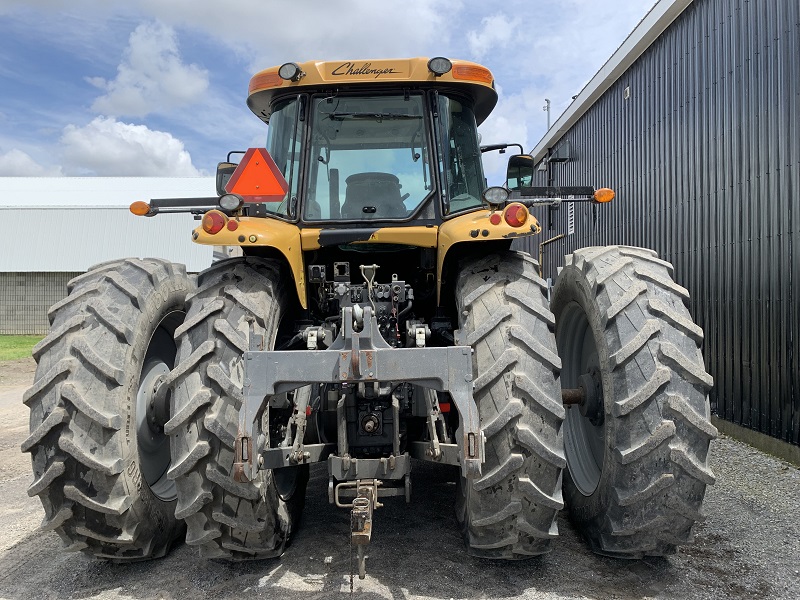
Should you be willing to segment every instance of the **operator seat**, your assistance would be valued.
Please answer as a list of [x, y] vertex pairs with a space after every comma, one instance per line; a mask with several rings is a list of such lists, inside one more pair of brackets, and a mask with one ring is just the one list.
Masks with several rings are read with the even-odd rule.
[[399, 179], [393, 174], [377, 172], [368, 172], [350, 175], [346, 180], [345, 200], [341, 209], [341, 215], [343, 219], [366, 219], [397, 218], [406, 216], [408, 212], [404, 204]]

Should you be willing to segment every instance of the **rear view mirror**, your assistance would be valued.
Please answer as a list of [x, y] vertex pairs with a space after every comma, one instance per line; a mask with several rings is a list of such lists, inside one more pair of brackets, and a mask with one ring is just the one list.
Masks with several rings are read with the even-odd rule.
[[529, 187], [533, 184], [534, 168], [533, 156], [521, 154], [511, 156], [508, 163], [506, 183], [509, 190], [516, 191], [523, 187]]
[[222, 162], [217, 164], [216, 181], [216, 191], [218, 196], [224, 196], [227, 192], [225, 187], [238, 166], [236, 163]]

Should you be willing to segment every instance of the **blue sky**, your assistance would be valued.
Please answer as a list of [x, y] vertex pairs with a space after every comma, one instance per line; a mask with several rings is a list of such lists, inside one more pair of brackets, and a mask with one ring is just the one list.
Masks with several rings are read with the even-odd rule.
[[[228, 150], [263, 145], [267, 129], [246, 107], [247, 84], [254, 71], [291, 61], [443, 55], [481, 62], [495, 73], [500, 99], [494, 113], [481, 128], [483, 143], [516, 142], [530, 150], [546, 131], [545, 97], [551, 99], [553, 122], [650, 9], [656, 0], [506, 0], [502, 2], [463, 0], [406, 0], [399, 2], [368, 0], [232, 0], [226, 4], [215, 0], [0, 0], [0, 176], [191, 176], [211, 174]], [[501, 174], [504, 157], [486, 155], [491, 184]]]

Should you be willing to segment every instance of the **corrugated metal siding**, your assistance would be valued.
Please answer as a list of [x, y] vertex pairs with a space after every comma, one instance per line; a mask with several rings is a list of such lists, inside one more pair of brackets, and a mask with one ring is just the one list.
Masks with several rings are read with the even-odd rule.
[[[617, 199], [609, 206], [575, 205], [575, 233], [546, 247], [545, 272], [553, 277], [565, 254], [581, 246], [624, 244], [651, 247], [675, 265], [675, 278], [692, 292], [691, 313], [705, 331], [704, 357], [716, 384], [711, 393], [712, 408], [723, 418], [792, 443], [800, 443], [800, 229], [800, 3], [796, 0], [695, 0], [562, 139], [572, 144], [575, 161], [550, 164], [552, 185], [605, 185], [617, 190]], [[542, 235], [527, 242], [527, 249], [537, 255], [539, 242], [567, 230], [567, 207], [549, 214], [547, 210], [537, 211], [544, 228]]]
[[136, 217], [125, 207], [0, 207], [0, 222], [3, 228], [3, 250], [0, 254], [0, 272], [83, 272], [96, 263], [127, 257], [158, 257], [185, 264], [189, 272], [197, 272], [211, 265], [214, 247], [195, 244], [191, 239], [191, 232], [200, 223], [187, 214], [165, 214], [150, 218]]

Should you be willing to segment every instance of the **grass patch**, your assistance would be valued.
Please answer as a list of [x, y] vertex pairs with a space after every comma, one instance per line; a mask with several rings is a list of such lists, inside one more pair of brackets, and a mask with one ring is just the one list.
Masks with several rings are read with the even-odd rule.
[[44, 336], [14, 335], [0, 335], [0, 361], [13, 360], [31, 356], [31, 351], [34, 345], [41, 340]]

